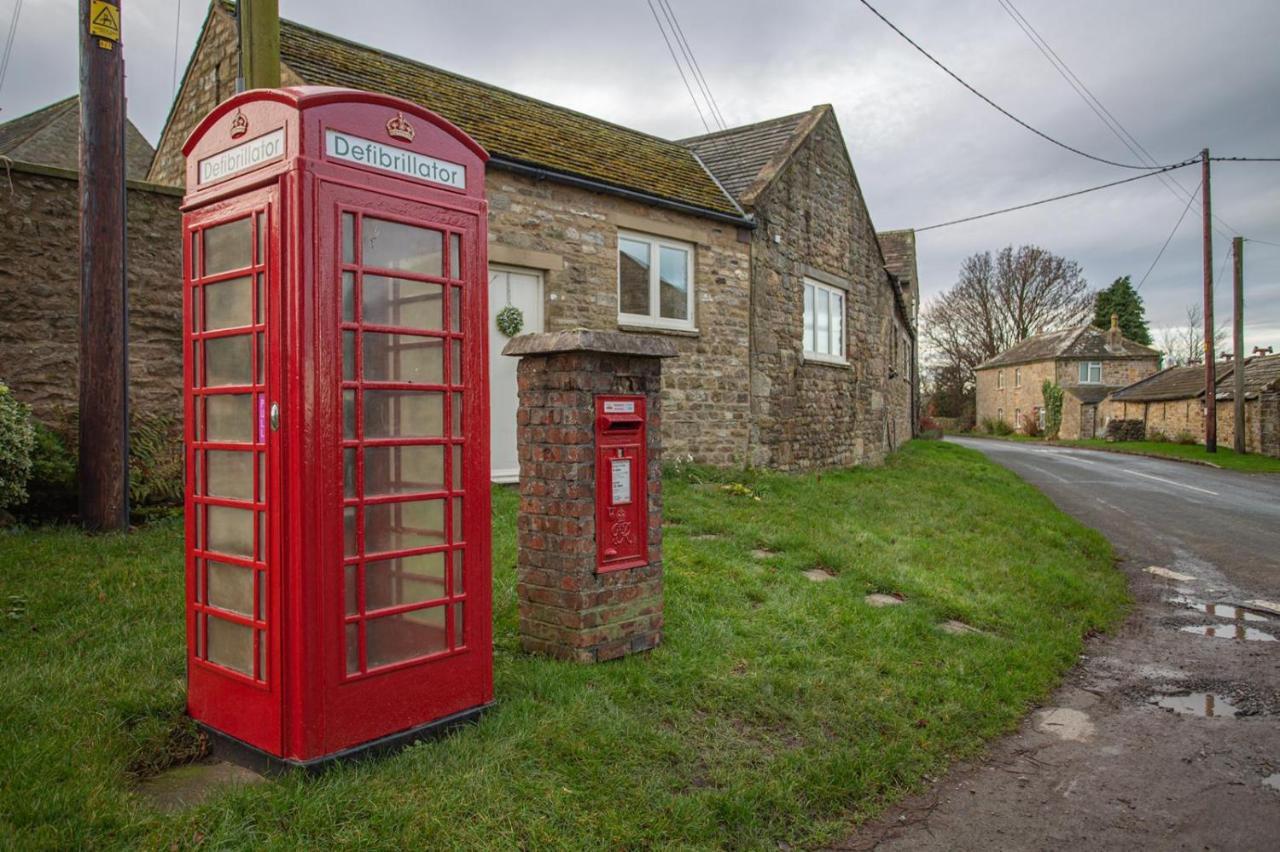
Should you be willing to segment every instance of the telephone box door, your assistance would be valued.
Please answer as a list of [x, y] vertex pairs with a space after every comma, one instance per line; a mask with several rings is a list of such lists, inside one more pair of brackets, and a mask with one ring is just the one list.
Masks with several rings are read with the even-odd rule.
[[487, 574], [489, 544], [486, 277], [475, 265], [484, 226], [474, 211], [322, 182], [317, 193], [317, 351], [337, 354], [316, 365], [320, 381], [330, 389], [317, 409], [332, 427], [327, 457], [332, 485], [342, 493], [331, 528], [342, 533], [324, 583], [325, 752], [346, 747], [425, 718], [441, 718], [491, 700], [490, 589]]
[[187, 600], [189, 703], [192, 715], [256, 747], [278, 753], [282, 740], [282, 693], [280, 663], [280, 552], [276, 533], [280, 494], [276, 485], [279, 441], [271, 426], [280, 399], [279, 205], [274, 187], [205, 207], [184, 216], [184, 293], [187, 564]]

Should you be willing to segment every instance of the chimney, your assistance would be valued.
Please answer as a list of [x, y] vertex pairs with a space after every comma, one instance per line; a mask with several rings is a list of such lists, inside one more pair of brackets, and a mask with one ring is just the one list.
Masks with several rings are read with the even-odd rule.
[[1256, 356], [1264, 356], [1272, 354], [1273, 350], [1273, 347], [1269, 346], [1264, 349], [1263, 347], [1255, 346], [1252, 354]]
[[1110, 329], [1107, 334], [1107, 348], [1117, 350], [1122, 348], [1122, 336], [1118, 322], [1118, 314], [1112, 312]]

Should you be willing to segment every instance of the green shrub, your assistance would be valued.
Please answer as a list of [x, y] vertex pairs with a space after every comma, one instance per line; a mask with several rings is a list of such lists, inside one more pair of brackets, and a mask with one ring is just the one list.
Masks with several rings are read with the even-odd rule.
[[[173, 417], [136, 413], [131, 416], [129, 459], [129, 501], [136, 520], [170, 513], [170, 508], [181, 505], [184, 495], [184, 459], [181, 433]], [[57, 429], [40, 423], [35, 424], [35, 446], [28, 498], [17, 513], [29, 520], [39, 522], [64, 521], [74, 517], [78, 509], [78, 418], [74, 412], [61, 419], [62, 423]]]
[[56, 430], [38, 421], [35, 425], [35, 442], [28, 500], [21, 508], [20, 514], [32, 520], [43, 521], [65, 520], [75, 515], [78, 502], [77, 455], [73, 446]]
[[989, 417], [983, 419], [981, 426], [983, 432], [990, 435], [1003, 436], [1007, 436], [1013, 433], [1014, 429], [1011, 425], [1002, 419]]
[[1146, 436], [1146, 440], [1154, 442], [1168, 442], [1169, 440], [1165, 432], [1158, 428], [1148, 428]]
[[1057, 439], [1059, 432], [1062, 418], [1063, 402], [1063, 391], [1059, 385], [1047, 378], [1042, 385], [1042, 393], [1044, 404], [1045, 425], [1044, 430], [1045, 436], [1051, 439]]
[[174, 418], [164, 415], [135, 414], [131, 419], [130, 444], [130, 479], [129, 486], [131, 507], [138, 509], [157, 506], [172, 506], [180, 504], [184, 497], [183, 463], [184, 459], [182, 436]]
[[1199, 443], [1195, 435], [1189, 431], [1183, 430], [1178, 433], [1173, 439], [1175, 443], [1182, 445], [1194, 445]]
[[35, 439], [29, 407], [16, 399], [8, 386], [0, 382], [0, 510], [23, 503], [27, 497], [27, 485], [31, 472], [32, 461], [31, 457]]

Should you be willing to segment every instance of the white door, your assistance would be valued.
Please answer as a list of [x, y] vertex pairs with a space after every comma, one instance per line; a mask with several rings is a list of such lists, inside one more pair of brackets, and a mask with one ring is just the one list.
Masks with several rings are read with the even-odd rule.
[[516, 414], [518, 402], [516, 370], [519, 359], [502, 355], [502, 351], [509, 339], [498, 330], [496, 320], [498, 312], [510, 304], [523, 312], [523, 324], [520, 334], [543, 332], [543, 307], [542, 276], [539, 271], [514, 267], [489, 266], [491, 438], [492, 479], [496, 482], [513, 482], [519, 479], [519, 466], [516, 447]]

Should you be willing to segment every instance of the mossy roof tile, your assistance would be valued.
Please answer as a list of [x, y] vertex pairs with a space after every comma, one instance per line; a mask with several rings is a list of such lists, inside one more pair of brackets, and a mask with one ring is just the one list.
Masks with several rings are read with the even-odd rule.
[[308, 84], [339, 86], [386, 92], [419, 103], [445, 117], [478, 141], [493, 156], [599, 182], [718, 213], [739, 216], [743, 214], [690, 150], [674, 141], [665, 140], [347, 40], [282, 19], [281, 24], [281, 60]]

